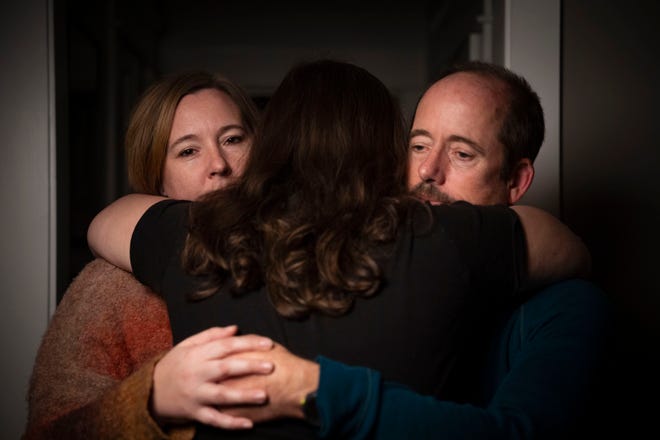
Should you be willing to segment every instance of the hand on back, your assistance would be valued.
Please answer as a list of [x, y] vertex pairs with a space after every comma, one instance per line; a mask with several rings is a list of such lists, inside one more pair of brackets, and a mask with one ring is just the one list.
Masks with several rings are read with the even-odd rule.
[[[274, 347], [271, 339], [254, 335], [234, 336], [237, 330], [235, 326], [220, 328], [211, 328], [185, 339], [170, 350], [155, 366], [150, 407], [152, 414], [157, 422], [162, 425], [191, 420], [226, 429], [250, 428], [252, 424], [248, 418], [236, 417], [221, 412], [218, 408], [225, 405], [260, 404], [266, 401], [266, 391], [258, 382], [252, 381], [250, 387], [228, 387], [225, 380], [237, 376], [270, 374], [273, 370], [273, 364], [260, 357], [261, 353]], [[231, 356], [247, 352], [254, 352], [254, 356], [248, 357]]]

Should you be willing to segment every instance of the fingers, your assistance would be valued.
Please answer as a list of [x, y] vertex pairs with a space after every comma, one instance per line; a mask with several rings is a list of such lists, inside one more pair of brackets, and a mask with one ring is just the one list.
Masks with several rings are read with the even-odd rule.
[[244, 336], [239, 336], [206, 342], [201, 350], [200, 354], [207, 359], [219, 359], [234, 354], [249, 351], [262, 351], [271, 349], [273, 346], [273, 342], [270, 338], [254, 335], [246, 335]]
[[180, 342], [178, 346], [185, 347], [200, 346], [200, 355], [204, 358], [208, 359], [221, 358], [233, 354], [248, 351], [257, 351], [270, 350], [273, 346], [273, 342], [270, 338], [254, 335], [234, 336], [237, 330], [236, 325], [225, 327], [213, 327], [196, 334]]
[[249, 419], [241, 417], [235, 417], [228, 414], [225, 414], [214, 408], [206, 406], [199, 409], [196, 419], [200, 422], [223, 429], [248, 429], [254, 425]]
[[213, 327], [200, 332], [181, 341], [178, 345], [186, 346], [203, 344], [220, 339], [232, 336], [237, 332], [237, 325], [232, 325], [225, 327]]
[[200, 376], [207, 380], [218, 382], [225, 380], [232, 377], [250, 375], [255, 374], [259, 375], [268, 374], [272, 372], [274, 368], [273, 362], [265, 361], [258, 359], [232, 358], [230, 359], [219, 359], [206, 362], [200, 365]]
[[254, 423], [273, 420], [279, 417], [274, 412], [269, 405], [251, 406], [241, 405], [243, 406], [226, 407], [221, 410], [223, 414], [235, 417], [246, 418], [250, 420]]
[[197, 394], [199, 401], [206, 405], [218, 406], [235, 405], [260, 405], [266, 402], [267, 398], [267, 394], [263, 389], [255, 388], [244, 389], [233, 387], [228, 387], [222, 384], [206, 383], [197, 390]]

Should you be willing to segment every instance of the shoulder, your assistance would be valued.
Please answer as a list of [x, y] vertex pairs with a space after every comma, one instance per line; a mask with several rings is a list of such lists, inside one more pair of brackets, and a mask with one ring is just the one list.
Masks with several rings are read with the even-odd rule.
[[409, 217], [416, 233], [436, 233], [447, 234], [472, 240], [483, 234], [492, 235], [493, 232], [515, 229], [519, 223], [518, 215], [507, 206], [502, 205], [482, 206], [475, 205], [462, 201], [440, 205], [420, 204], [412, 209]]
[[119, 320], [121, 316], [133, 310], [137, 313], [145, 307], [156, 308], [164, 307], [163, 301], [147, 287], [142, 284], [131, 274], [113, 265], [102, 259], [96, 259], [86, 265], [70, 284], [57, 307], [53, 318], [54, 324], [62, 320], [88, 321]]
[[87, 264], [75, 278], [65, 292], [62, 302], [78, 301], [82, 299], [88, 299], [103, 300], [104, 298], [111, 299], [116, 296], [118, 291], [133, 292], [137, 291], [144, 293], [148, 289], [137, 281], [131, 273], [117, 267], [103, 259], [98, 258]]
[[143, 214], [138, 224], [142, 222], [170, 220], [182, 220], [187, 221], [189, 209], [193, 202], [181, 200], [165, 199], [151, 205]]
[[152, 206], [146, 210], [136, 225], [131, 241], [130, 247], [131, 254], [137, 251], [141, 248], [145, 251], [157, 251], [163, 249], [169, 249], [173, 241], [175, 242], [186, 234], [189, 217], [189, 211], [192, 202], [176, 200], [166, 199], [152, 205]]
[[525, 315], [531, 320], [554, 314], [556, 320], [572, 320], [577, 325], [584, 325], [588, 322], [593, 322], [597, 321], [603, 323], [611, 318], [612, 306], [608, 297], [602, 289], [590, 281], [582, 279], [570, 279], [555, 283], [538, 291], [523, 304]]

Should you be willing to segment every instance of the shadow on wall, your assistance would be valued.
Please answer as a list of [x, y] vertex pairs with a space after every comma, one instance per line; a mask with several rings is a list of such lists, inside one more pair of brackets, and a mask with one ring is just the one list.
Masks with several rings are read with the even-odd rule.
[[657, 405], [654, 401], [660, 390], [660, 321], [658, 317], [660, 306], [660, 278], [658, 250], [648, 232], [658, 228], [659, 210], [645, 201], [636, 200], [629, 195], [601, 192], [585, 195], [572, 203], [580, 207], [581, 217], [566, 216], [576, 233], [581, 236], [591, 250], [593, 261], [593, 279], [606, 293], [614, 306], [615, 314], [614, 345], [611, 356], [612, 371], [605, 397], [612, 402], [609, 406], [611, 413], [601, 419], [604, 431], [627, 438], [633, 433], [660, 433], [660, 429], [657, 425]]

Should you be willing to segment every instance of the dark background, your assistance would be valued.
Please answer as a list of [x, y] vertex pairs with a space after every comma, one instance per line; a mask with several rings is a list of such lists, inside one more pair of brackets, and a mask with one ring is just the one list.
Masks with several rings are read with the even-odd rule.
[[[128, 191], [121, 145], [129, 110], [146, 85], [164, 73], [194, 67], [218, 70], [243, 85], [259, 103], [265, 101], [291, 64], [301, 57], [333, 56], [362, 64], [389, 85], [409, 114], [417, 97], [445, 64], [467, 58], [469, 33], [477, 30], [482, 1], [412, 1], [366, 5], [355, 2], [336, 2], [327, 7], [308, 2], [132, 1], [92, 2], [55, 1], [58, 159], [58, 295], [90, 258], [84, 235], [89, 221], [105, 204]], [[617, 366], [611, 377], [611, 413], [603, 417], [602, 423], [623, 436], [646, 429], [656, 432], [658, 356], [660, 333], [660, 283], [658, 276], [660, 237], [660, 185], [657, 180], [660, 168], [659, 49], [660, 5], [654, 1], [566, 1], [562, 3], [561, 42], [561, 122], [560, 215], [586, 242], [593, 254], [595, 282], [608, 294], [617, 312], [617, 349], [611, 354]]]
[[360, 64], [381, 78], [399, 99], [406, 114], [410, 114], [420, 93], [440, 69], [454, 60], [467, 59], [469, 34], [480, 29], [477, 19], [482, 7], [482, 1], [427, 2], [418, 0], [377, 4], [341, 1], [320, 7], [318, 2], [270, 1], [235, 2], [194, 0], [183, 3], [166, 0], [92, 2], [80, 0], [55, 1], [55, 22], [58, 154], [59, 254], [58, 300], [70, 281], [91, 258], [85, 236], [89, 221], [102, 207], [128, 191], [123, 148], [123, 138], [130, 110], [142, 91], [155, 79], [170, 72], [201, 68], [219, 72], [242, 85], [260, 105], [264, 104], [290, 66], [301, 60], [324, 56], [333, 57]]

